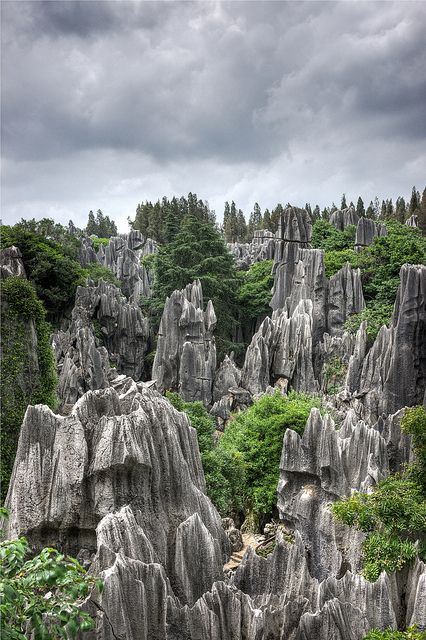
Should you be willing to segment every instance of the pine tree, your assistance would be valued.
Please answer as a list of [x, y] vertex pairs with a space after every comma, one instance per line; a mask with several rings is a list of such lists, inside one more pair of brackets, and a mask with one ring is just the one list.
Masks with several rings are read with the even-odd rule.
[[264, 212], [263, 219], [262, 228], [266, 230], [271, 231], [271, 216], [270, 212], [268, 208], [266, 208]]
[[259, 204], [256, 202], [253, 209], [253, 214], [252, 218], [253, 226], [253, 231], [262, 227], [262, 213]]
[[283, 214], [283, 208], [282, 206], [279, 202], [276, 207], [273, 210], [271, 214], [271, 232], [276, 233], [278, 229], [279, 222], [282, 212]]
[[321, 215], [321, 213], [320, 208], [318, 204], [316, 204], [312, 214], [312, 221], [314, 222], [319, 219], [320, 219]]
[[375, 210], [373, 201], [370, 201], [370, 203], [367, 209], [366, 213], [366, 217], [372, 219], [376, 218], [375, 217]]
[[405, 199], [402, 197], [398, 197], [396, 201], [395, 213], [395, 217], [399, 222], [403, 224], [405, 221], [407, 216], [406, 215], [406, 206]]
[[363, 201], [361, 197], [358, 197], [356, 209], [356, 212], [359, 217], [365, 217], [365, 210]]
[[409, 215], [416, 214], [420, 208], [420, 195], [415, 186], [413, 186], [412, 191], [409, 207]]
[[388, 201], [387, 199], [386, 216], [388, 218], [393, 218], [394, 216], [394, 210], [392, 200], [392, 198], [391, 197]]
[[247, 231], [247, 226], [245, 218], [243, 211], [240, 208], [238, 211], [237, 218], [238, 240], [240, 242], [244, 242], [246, 241]]
[[96, 225], [95, 218], [94, 214], [92, 210], [90, 210], [88, 216], [88, 222], [86, 226], [86, 232], [89, 236], [92, 235], [96, 235]]
[[385, 200], [382, 200], [381, 208], [380, 213], [380, 219], [384, 219], [386, 218], [387, 206]]
[[345, 209], [347, 208], [346, 197], [345, 193], [343, 193], [341, 201], [341, 209]]

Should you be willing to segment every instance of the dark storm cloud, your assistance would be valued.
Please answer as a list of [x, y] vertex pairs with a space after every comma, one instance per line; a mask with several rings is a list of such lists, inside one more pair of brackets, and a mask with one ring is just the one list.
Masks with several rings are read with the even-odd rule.
[[[99, 192], [102, 182], [112, 184], [110, 193], [120, 194], [123, 185], [138, 191], [142, 172], [151, 172], [151, 184], [157, 184], [159, 173], [170, 189], [184, 193], [188, 174], [203, 197], [223, 199], [239, 195], [242, 205], [263, 195], [277, 202], [280, 182], [291, 180], [289, 195], [306, 200], [330, 198], [329, 190], [362, 192], [362, 188], [392, 196], [397, 187], [406, 191], [419, 177], [425, 158], [426, 51], [424, 40], [426, 5], [422, 2], [229, 2], [3, 2], [3, 104], [2, 127], [7, 206], [17, 193], [13, 186], [22, 166], [32, 176], [23, 200], [50, 202], [45, 172], [57, 169], [51, 180], [63, 185], [62, 175], [79, 182], [89, 194], [90, 186], [82, 176], [93, 175], [91, 197]], [[261, 175], [258, 197], [253, 194], [252, 182]], [[61, 201], [56, 186], [54, 203]]]

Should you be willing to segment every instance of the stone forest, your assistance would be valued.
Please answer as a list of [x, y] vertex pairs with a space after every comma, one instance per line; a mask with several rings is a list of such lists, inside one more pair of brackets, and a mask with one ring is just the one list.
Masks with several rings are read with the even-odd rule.
[[280, 205], [270, 213], [256, 206], [248, 224], [233, 203], [226, 205], [222, 224], [197, 196], [139, 204], [128, 234], [118, 234], [114, 222], [101, 212], [91, 213], [85, 230], [49, 220], [27, 220], [1, 229], [2, 479], [1, 606], [3, 639], [76, 638], [95, 640], [394, 640], [426, 637], [426, 197], [414, 189], [412, 203], [395, 208], [390, 201], [364, 211], [362, 200], [329, 209]]

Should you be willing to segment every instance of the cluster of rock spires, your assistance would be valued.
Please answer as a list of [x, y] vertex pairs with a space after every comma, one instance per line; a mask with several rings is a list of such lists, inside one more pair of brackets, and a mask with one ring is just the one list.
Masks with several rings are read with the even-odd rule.
[[[135, 301], [146, 292], [143, 275], [130, 254], [154, 250], [136, 234], [114, 240], [95, 259], [109, 266], [124, 285], [126, 296], [117, 287], [103, 283], [78, 289], [70, 326], [53, 337], [60, 377], [61, 416], [41, 405], [27, 408], [6, 503], [12, 513], [6, 529], [10, 537], [26, 535], [33, 547], [57, 546], [76, 556], [104, 579], [105, 588], [84, 605], [96, 619], [96, 630], [84, 636], [91, 640], [140, 640], [361, 640], [370, 628], [402, 627], [415, 623], [426, 627], [426, 568], [420, 560], [395, 576], [382, 575], [372, 584], [359, 575], [362, 535], [334, 522], [328, 505], [356, 490], [367, 491], [410, 459], [410, 440], [399, 429], [405, 406], [423, 403], [426, 385], [426, 266], [404, 265], [390, 328], [383, 327], [370, 349], [364, 322], [355, 337], [343, 331], [346, 318], [365, 307], [359, 272], [346, 265], [331, 279], [325, 278], [323, 252], [309, 248], [312, 226], [304, 209], [286, 208], [276, 238], [261, 234], [240, 260], [274, 259], [273, 314], [263, 322], [248, 348], [241, 371], [228, 355], [216, 370], [214, 332], [216, 317], [210, 300], [205, 306], [198, 280], [166, 300], [152, 373], [158, 390], [141, 380], [150, 330]], [[288, 429], [284, 438], [277, 495], [279, 514], [290, 535], [278, 534], [273, 554], [262, 559], [250, 547], [234, 574], [222, 571], [234, 543], [233, 528], [222, 520], [207, 496], [196, 436], [185, 415], [175, 410], [158, 391], [178, 390], [185, 400], [202, 400], [224, 425], [231, 412], [249, 405], [258, 394], [269, 392], [274, 384], [284, 393], [288, 387], [307, 392], [327, 391], [327, 367], [336, 360], [344, 364], [340, 392], [329, 404], [342, 423], [338, 430], [331, 416], [313, 409], [302, 437]], [[339, 228], [362, 223], [346, 210], [337, 214], [333, 223]], [[20, 271], [16, 254], [5, 255], [3, 271]], [[382, 233], [366, 227], [356, 238], [366, 240]]]

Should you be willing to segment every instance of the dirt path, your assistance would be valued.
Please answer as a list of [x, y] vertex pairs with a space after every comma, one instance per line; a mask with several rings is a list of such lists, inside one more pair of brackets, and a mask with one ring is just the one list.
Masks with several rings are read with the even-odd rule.
[[248, 547], [251, 546], [255, 548], [258, 544], [256, 537], [250, 533], [243, 533], [242, 536], [244, 545], [242, 549], [237, 552], [233, 552], [228, 562], [224, 566], [224, 570], [235, 570], [239, 565]]

